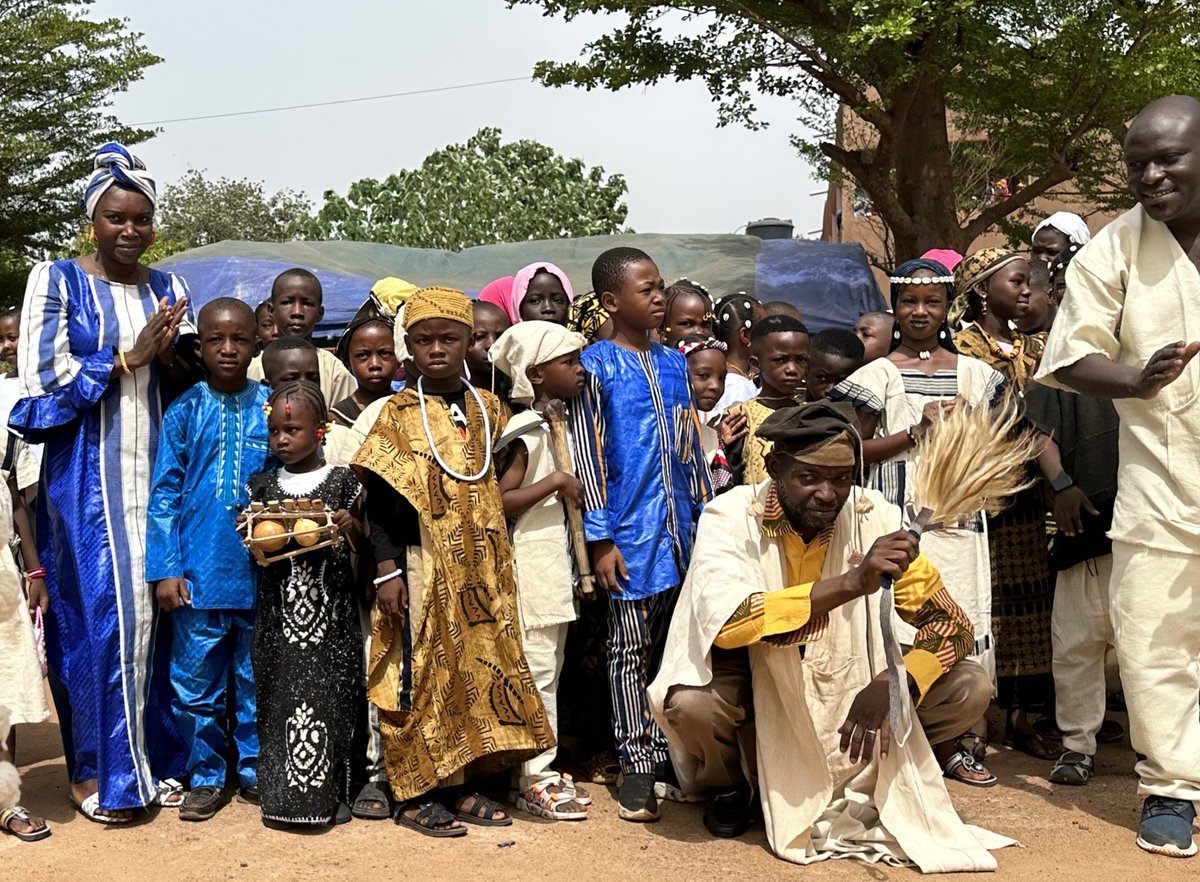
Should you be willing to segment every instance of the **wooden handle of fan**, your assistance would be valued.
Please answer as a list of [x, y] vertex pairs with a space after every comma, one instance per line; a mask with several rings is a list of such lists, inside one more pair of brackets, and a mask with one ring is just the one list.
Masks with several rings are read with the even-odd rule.
[[[581, 592], [588, 600], [595, 596], [595, 581], [591, 568], [583, 526], [582, 512], [573, 500], [564, 500], [571, 544], [573, 548], [581, 582]], [[567, 435], [565, 406], [562, 401], [556, 399], [547, 405], [543, 413], [550, 430], [552, 442], [552, 450], [556, 469], [575, 476]]]

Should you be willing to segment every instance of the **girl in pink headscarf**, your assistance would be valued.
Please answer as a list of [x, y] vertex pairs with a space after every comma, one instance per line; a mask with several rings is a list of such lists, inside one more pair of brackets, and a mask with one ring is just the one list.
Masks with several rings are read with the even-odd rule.
[[567, 322], [568, 308], [573, 298], [573, 291], [566, 273], [552, 263], [540, 262], [525, 266], [516, 274], [507, 304], [501, 304], [514, 324], [524, 321], [537, 320], [546, 321], [565, 326]]

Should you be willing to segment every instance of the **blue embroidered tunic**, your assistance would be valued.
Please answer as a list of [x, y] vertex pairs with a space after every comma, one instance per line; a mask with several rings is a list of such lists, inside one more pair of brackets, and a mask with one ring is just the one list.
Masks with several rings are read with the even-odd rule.
[[146, 581], [152, 583], [165, 578], [185, 578], [194, 609], [254, 609], [257, 577], [256, 567], [235, 530], [237, 507], [248, 504], [247, 483], [254, 474], [277, 466], [268, 450], [266, 417], [263, 411], [270, 389], [248, 380], [244, 389], [235, 395], [215, 391], [206, 383], [197, 384], [177, 399], [166, 411], [151, 490], [147, 528]]
[[647, 352], [633, 352], [606, 340], [585, 348], [580, 359], [590, 375], [585, 390], [572, 409], [576, 466], [585, 490], [584, 534], [589, 542], [611, 538], [624, 557], [630, 577], [618, 599], [639, 600], [681, 585], [690, 559], [696, 519], [711, 495], [710, 477], [701, 446], [699, 427], [685, 357], [655, 342]]

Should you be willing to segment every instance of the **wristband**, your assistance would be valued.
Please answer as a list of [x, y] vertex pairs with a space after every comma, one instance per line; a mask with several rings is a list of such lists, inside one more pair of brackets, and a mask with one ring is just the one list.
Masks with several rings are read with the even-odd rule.
[[400, 578], [403, 574], [401, 570], [397, 569], [396, 571], [377, 577], [373, 581], [373, 585], [378, 586], [397, 578]]
[[36, 567], [25, 572], [25, 576], [27, 580], [44, 579], [46, 575], [46, 571], [44, 567]]
[[126, 358], [125, 350], [118, 350], [118, 356], [123, 370], [126, 375], [130, 375], [134, 372], [129, 367]]
[[1064, 471], [1061, 471], [1056, 477], [1050, 481], [1050, 486], [1054, 492], [1059, 493], [1074, 485], [1073, 478]]

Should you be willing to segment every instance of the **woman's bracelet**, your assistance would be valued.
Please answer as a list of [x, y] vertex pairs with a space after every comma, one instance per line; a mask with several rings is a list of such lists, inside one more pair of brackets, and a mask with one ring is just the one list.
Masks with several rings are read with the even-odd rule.
[[403, 573], [398, 569], [392, 572], [375, 578], [373, 582], [376, 587], [397, 578], [402, 577]]
[[44, 579], [46, 575], [46, 571], [44, 567], [36, 567], [25, 572], [25, 576], [27, 580]]
[[130, 375], [133, 373], [128, 364], [126, 358], [126, 354], [124, 350], [118, 350], [118, 356], [123, 370], [126, 375]]

